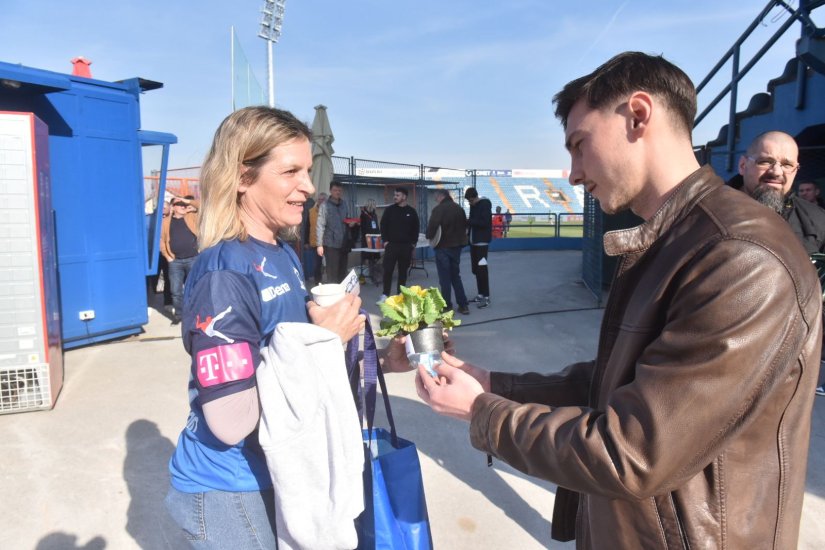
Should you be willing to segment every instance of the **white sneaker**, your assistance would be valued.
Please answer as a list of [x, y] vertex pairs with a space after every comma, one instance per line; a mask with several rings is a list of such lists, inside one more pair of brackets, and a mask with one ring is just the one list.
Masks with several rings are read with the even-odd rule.
[[815, 391], [816, 395], [825, 396], [825, 386], [818, 386]]
[[382, 294], [376, 303], [379, 304], [384, 302], [387, 300], [388, 296], [384, 294]]
[[468, 301], [475, 303], [481, 302], [483, 301], [485, 297], [482, 295], [480, 294]]

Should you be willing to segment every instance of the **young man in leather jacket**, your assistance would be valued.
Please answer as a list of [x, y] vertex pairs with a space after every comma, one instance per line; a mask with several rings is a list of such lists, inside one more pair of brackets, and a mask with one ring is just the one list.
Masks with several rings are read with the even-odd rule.
[[570, 181], [592, 193], [607, 214], [629, 209], [646, 221], [640, 226], [604, 234], [604, 252], [620, 258], [605, 311], [596, 360], [568, 365], [561, 373], [517, 375], [488, 371], [445, 353], [436, 379], [418, 367], [417, 393], [438, 413], [468, 420], [471, 444], [524, 472], [558, 484], [551, 533], [558, 540], [576, 539], [578, 549], [716, 548], [796, 548], [804, 492], [812, 407], [818, 370], [822, 327], [820, 284], [806, 252], [781, 218], [725, 184], [708, 165], [700, 167], [692, 151], [691, 131], [696, 110], [695, 88], [684, 72], [662, 58], [629, 51], [615, 57], [590, 74], [569, 83], [554, 98], [572, 161]]

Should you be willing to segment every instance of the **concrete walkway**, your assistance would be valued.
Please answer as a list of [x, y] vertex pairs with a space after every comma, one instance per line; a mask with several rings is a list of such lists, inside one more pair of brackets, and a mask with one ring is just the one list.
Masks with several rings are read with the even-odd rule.
[[[167, 462], [188, 413], [186, 390], [189, 362], [181, 344], [179, 328], [154, 309], [144, 334], [115, 342], [70, 351], [65, 354], [66, 372], [65, 385], [54, 410], [0, 416], [0, 496], [0, 548], [13, 550], [92, 549], [173, 549], [186, 547], [161, 504], [168, 485]], [[412, 373], [387, 377], [400, 435], [417, 443], [420, 454], [435, 546], [440, 549], [507, 549], [574, 548], [574, 544], [551, 543], [549, 535], [554, 485], [528, 477], [497, 461], [488, 469], [485, 456], [469, 446], [467, 424], [435, 415], [415, 395]], [[474, 309], [453, 335], [460, 356], [481, 366], [514, 372], [558, 369], [572, 361], [593, 358], [602, 313], [592, 295], [578, 282], [582, 259], [579, 252], [504, 252], [491, 254], [492, 307], [485, 310]], [[800, 549], [825, 549], [825, 397], [816, 398]], [[434, 267], [428, 264], [429, 276], [415, 269], [409, 284], [438, 285]], [[375, 303], [380, 291], [369, 284], [361, 289], [366, 307], [377, 314]], [[462, 271], [468, 295], [474, 295], [476, 288], [465, 253]]]

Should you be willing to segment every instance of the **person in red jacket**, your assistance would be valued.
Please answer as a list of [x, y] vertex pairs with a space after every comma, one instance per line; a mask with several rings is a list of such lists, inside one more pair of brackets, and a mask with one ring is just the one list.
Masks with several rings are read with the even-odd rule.
[[496, 214], [492, 218], [492, 234], [493, 238], [502, 238], [504, 235], [505, 225], [505, 221], [504, 216], [501, 212], [501, 207], [497, 205], [496, 210]]

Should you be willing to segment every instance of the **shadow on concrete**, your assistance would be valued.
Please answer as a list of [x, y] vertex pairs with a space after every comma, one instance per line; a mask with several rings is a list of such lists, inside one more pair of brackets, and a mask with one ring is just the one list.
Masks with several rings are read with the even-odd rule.
[[[548, 489], [547, 499], [552, 499], [553, 485], [525, 475], [498, 461], [494, 461], [493, 469], [487, 466], [487, 457], [470, 445], [467, 423], [433, 413], [424, 403], [398, 396], [391, 396], [391, 405], [399, 436], [414, 442], [418, 450], [436, 462], [454, 476], [476, 490], [518, 524], [538, 542], [544, 546], [550, 541], [551, 523], [532, 507], [498, 474], [496, 470], [505, 471]], [[456, 527], [473, 532], [477, 518], [468, 517], [462, 519]], [[376, 426], [388, 427], [383, 414], [383, 405], [377, 405]]]
[[126, 432], [126, 448], [127, 452], [124, 463], [123, 474], [129, 491], [130, 501], [127, 513], [126, 530], [142, 549], [173, 549], [184, 548], [188, 546], [179, 528], [167, 513], [164, 502], [169, 486], [168, 462], [174, 450], [174, 444], [168, 439], [162, 436], [156, 424], [143, 419], [131, 422]]
[[38, 543], [35, 550], [101, 550], [106, 548], [106, 540], [102, 537], [98, 536], [92, 539], [84, 545], [80, 546], [77, 541], [77, 536], [61, 532], [55, 532], [43, 537]]

